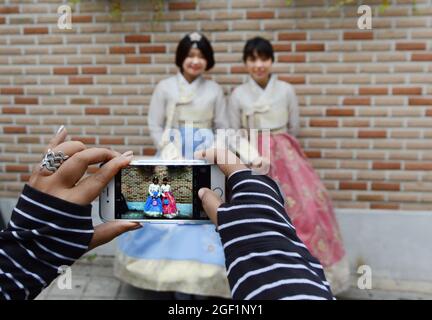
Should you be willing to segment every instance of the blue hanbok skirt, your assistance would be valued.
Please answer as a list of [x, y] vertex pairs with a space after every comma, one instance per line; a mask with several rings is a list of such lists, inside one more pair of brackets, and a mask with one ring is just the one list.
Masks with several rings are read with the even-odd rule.
[[[153, 224], [148, 223], [141, 229], [122, 235], [118, 240], [118, 249], [115, 265], [115, 275], [122, 280], [136, 287], [150, 290], [183, 292], [189, 294], [224, 297], [229, 299], [230, 293], [229, 286], [226, 274], [224, 253], [219, 235], [215, 230], [215, 226], [211, 223], [198, 225], [164, 224]], [[192, 146], [183, 142], [182, 151], [185, 158], [192, 159], [194, 151], [210, 147], [214, 142], [208, 138], [214, 136], [210, 129], [200, 129]], [[198, 129], [192, 128], [179, 128], [183, 138], [196, 134]]]

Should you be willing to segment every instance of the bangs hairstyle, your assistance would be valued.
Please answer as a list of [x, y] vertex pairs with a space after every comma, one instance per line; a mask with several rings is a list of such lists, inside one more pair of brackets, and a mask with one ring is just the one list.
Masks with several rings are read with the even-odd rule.
[[263, 38], [259, 37], [255, 37], [247, 41], [244, 48], [243, 53], [243, 61], [245, 64], [249, 57], [254, 58], [259, 57], [266, 60], [271, 59], [274, 63], [274, 51], [272, 46], [270, 42]]
[[203, 55], [207, 63], [206, 71], [210, 70], [215, 64], [214, 56], [214, 52], [212, 47], [208, 39], [204, 35], [200, 34], [202, 38], [198, 41], [192, 41], [187, 34], [179, 43], [176, 50], [176, 64], [183, 72], [183, 68], [182, 66], [184, 61], [188, 56], [190, 50], [193, 46], [195, 42], [198, 48]]

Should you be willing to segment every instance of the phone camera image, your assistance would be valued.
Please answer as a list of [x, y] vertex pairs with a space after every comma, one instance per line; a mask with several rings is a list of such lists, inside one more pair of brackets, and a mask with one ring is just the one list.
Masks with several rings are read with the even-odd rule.
[[197, 189], [200, 185], [200, 180], [197, 176], [206, 177], [208, 170], [200, 171], [194, 171], [194, 166], [156, 165], [151, 166], [130, 166], [122, 169], [116, 178], [116, 197], [115, 212], [117, 219], [140, 220], [180, 220], [207, 219], [207, 216], [202, 211], [201, 203], [197, 197]]

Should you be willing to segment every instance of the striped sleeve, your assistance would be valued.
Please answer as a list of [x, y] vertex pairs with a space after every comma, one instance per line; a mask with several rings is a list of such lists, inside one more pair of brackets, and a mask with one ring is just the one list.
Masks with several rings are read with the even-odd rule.
[[59, 275], [60, 267], [69, 266], [86, 252], [93, 235], [93, 226], [91, 216], [91, 205], [85, 206], [80, 206], [46, 194], [26, 185], [12, 213], [11, 219], [6, 229], [0, 232], [0, 299], [33, 299], [53, 280]]
[[218, 210], [218, 228], [225, 253], [227, 273], [233, 299], [308, 299], [321, 300], [334, 299], [322, 267], [318, 260], [312, 256], [306, 247], [298, 237], [295, 229], [286, 213], [283, 205], [284, 201], [278, 186], [272, 179], [264, 175], [255, 175], [249, 170], [243, 170], [235, 173], [228, 178], [227, 187], [230, 197], [229, 203], [222, 204]]

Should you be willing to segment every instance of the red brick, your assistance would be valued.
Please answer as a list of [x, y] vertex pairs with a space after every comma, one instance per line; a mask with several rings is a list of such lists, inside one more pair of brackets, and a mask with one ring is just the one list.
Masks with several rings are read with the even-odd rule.
[[99, 143], [103, 145], [120, 145], [124, 144], [124, 138], [107, 137], [105, 138], [99, 138]]
[[280, 55], [278, 58], [278, 62], [289, 63], [304, 63], [306, 60], [305, 55], [291, 54], [293, 55]]
[[337, 120], [321, 119], [311, 119], [309, 125], [310, 123], [310, 127], [338, 127], [338, 122]]
[[128, 54], [135, 53], [136, 51], [135, 47], [119, 47], [115, 46], [117, 47], [110, 47], [109, 51], [110, 51], [111, 54]]
[[14, 126], [10, 127], [6, 126], [7, 127], [3, 127], [3, 132], [7, 134], [15, 134], [26, 133], [26, 127], [22, 126]]
[[305, 76], [279, 76], [278, 78], [279, 80], [287, 82], [291, 84], [305, 84]]
[[363, 87], [359, 89], [359, 94], [362, 95], [384, 95], [388, 94], [388, 89], [385, 87]]
[[144, 46], [139, 48], [140, 53], [166, 53], [166, 47], [163, 45], [156, 45], [154, 46]]
[[73, 104], [86, 105], [93, 104], [93, 100], [90, 98], [71, 98], [71, 99], [70, 103]]
[[345, 98], [343, 101], [343, 104], [346, 105], [370, 105], [370, 98], [360, 97], [353, 97], [349, 98]]
[[291, 44], [274, 44], [273, 47], [274, 51], [277, 52], [290, 52], [292, 49]]
[[325, 49], [325, 48], [324, 44], [320, 43], [297, 43], [296, 46], [296, 51], [301, 52], [305, 52], [314, 51], [312, 52], [320, 51], [324, 51]]
[[342, 190], [367, 190], [367, 183], [365, 182], [357, 182], [353, 181], [349, 182], [345, 181], [346, 182], [341, 181], [339, 184], [339, 189]]
[[408, 170], [413, 170], [426, 171], [432, 170], [432, 163], [428, 162], [409, 162], [405, 164], [405, 169]]
[[372, 185], [372, 190], [374, 190], [381, 191], [379, 190], [386, 191], [399, 191], [400, 189], [400, 185], [397, 183], [391, 183], [377, 182], [373, 182]]
[[40, 144], [40, 139], [39, 137], [31, 136], [18, 136], [18, 143], [35, 144]]
[[109, 115], [110, 113], [110, 109], [105, 107], [90, 107], [85, 109], [85, 114], [90, 115]]
[[353, 109], [342, 109], [336, 108], [338, 109], [327, 109], [326, 111], [326, 115], [329, 116], [350, 116], [348, 117], [354, 116], [355, 112]]
[[292, 32], [290, 33], [280, 33], [278, 39], [281, 41], [285, 41], [283, 40], [289, 41], [302, 40], [306, 40], [306, 33], [304, 32]]
[[70, 140], [75, 141], [79, 141], [87, 145], [88, 144], [96, 144], [96, 138], [94, 137], [88, 137], [78, 136], [74, 136], [70, 138], [72, 139]]
[[432, 54], [426, 53], [422, 54], [418, 53], [419, 54], [412, 54], [411, 59], [413, 61], [432, 61]]
[[38, 98], [34, 97], [15, 97], [15, 104], [38, 104]]
[[91, 77], [69, 77], [69, 84], [78, 84], [76, 85], [83, 84], [93, 84], [93, 78]]
[[5, 24], [5, 17], [0, 17], [0, 24]]
[[371, 209], [375, 209], [380, 210], [380, 209], [385, 210], [397, 210], [400, 208], [399, 204], [391, 203], [372, 203], [370, 206]]
[[2, 109], [2, 113], [5, 114], [26, 114], [26, 110], [25, 108], [17, 107], [3, 107]]
[[196, 3], [194, 2], [179, 2], [171, 3], [170, 1], [169, 6], [169, 10], [195, 10], [196, 7]]
[[421, 95], [422, 93], [422, 88], [420, 87], [398, 87], [392, 89], [392, 94], [395, 95]]
[[91, 23], [92, 21], [92, 16], [89, 15], [85, 16], [80, 16], [72, 15], [72, 23]]
[[344, 32], [344, 40], [372, 40], [373, 38], [373, 32], [369, 31], [365, 32]]
[[424, 43], [397, 43], [396, 46], [396, 50], [426, 50], [426, 44]]
[[309, 158], [321, 158], [321, 151], [315, 151], [311, 150], [309, 151], [305, 151], [306, 156]]
[[385, 130], [374, 130], [370, 131], [360, 130], [358, 134], [358, 137], [361, 138], [386, 138], [387, 136], [387, 134]]
[[148, 156], [152, 156], [156, 154], [157, 150], [154, 148], [143, 148], [143, 155]]
[[149, 56], [127, 56], [125, 60], [125, 63], [132, 64], [147, 64], [151, 62], [151, 60]]
[[430, 109], [426, 111], [426, 116], [432, 116], [432, 109]]
[[44, 27], [27, 27], [29, 28], [24, 28], [24, 34], [30, 35], [33, 34], [48, 34], [48, 28]]
[[274, 17], [274, 12], [272, 11], [250, 11], [248, 12], [247, 13], [247, 19], [273, 19]]
[[383, 201], [384, 199], [384, 195], [376, 194], [358, 194], [356, 198], [357, 201]]
[[126, 35], [125, 38], [125, 42], [128, 43], [149, 43], [151, 39], [152, 38], [148, 35]]
[[243, 66], [231, 66], [231, 74], [243, 74], [247, 73], [247, 71], [245, 67]]
[[0, 94], [11, 95], [21, 95], [25, 92], [23, 92], [23, 88], [17, 87], [3, 87], [5, 88], [0, 88]]
[[7, 165], [5, 166], [6, 172], [27, 172], [29, 171], [29, 167], [26, 165]]
[[104, 67], [82, 67], [82, 74], [106, 74], [107, 72], [107, 67], [103, 66]]
[[0, 14], [10, 14], [19, 13], [19, 7], [15, 6], [14, 7], [8, 6], [3, 6], [5, 7], [0, 7]]
[[401, 165], [400, 163], [390, 162], [374, 162], [373, 165], [373, 169], [376, 170], [399, 170], [401, 169]]
[[409, 98], [409, 105], [416, 105], [414, 106], [423, 105], [432, 105], [432, 98]]
[[57, 75], [73, 75], [78, 74], [78, 68], [76, 67], [55, 67], [53, 71], [54, 74]]

